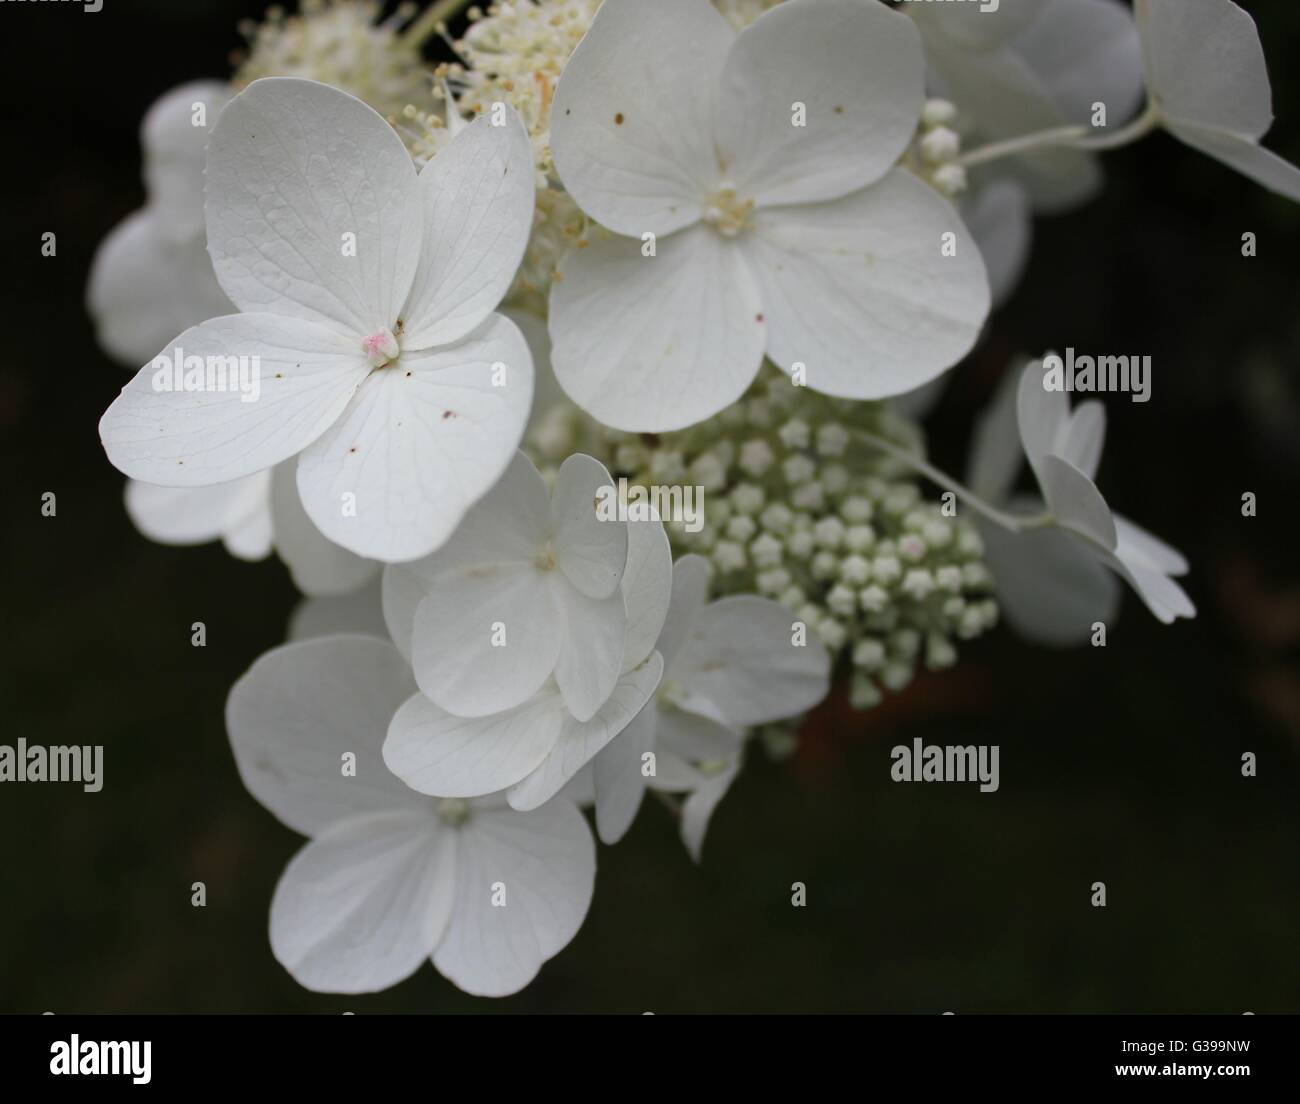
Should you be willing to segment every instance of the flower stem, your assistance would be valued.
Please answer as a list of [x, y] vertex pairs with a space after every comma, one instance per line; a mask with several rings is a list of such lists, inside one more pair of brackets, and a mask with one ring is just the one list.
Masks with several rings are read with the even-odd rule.
[[402, 37], [404, 43], [413, 47], [418, 47], [440, 30], [441, 26], [458, 14], [464, 8], [468, 6], [471, 0], [437, 0], [416, 20], [407, 28]]
[[958, 158], [957, 163], [967, 168], [1046, 147], [1061, 147], [1094, 152], [1118, 148], [1136, 141], [1155, 129], [1159, 121], [1159, 109], [1154, 101], [1149, 101], [1145, 110], [1129, 124], [1112, 134], [1094, 135], [1093, 128], [1080, 124], [1049, 129], [993, 143], [975, 149]]
[[1012, 532], [1023, 532], [1048, 527], [1056, 523], [1049, 511], [1039, 515], [1021, 516], [1013, 515], [1001, 510], [987, 502], [973, 491], [931, 465], [925, 460], [866, 430], [858, 429], [854, 433], [862, 443], [877, 449], [906, 464], [938, 486], [950, 491], [977, 512], [998, 526]]

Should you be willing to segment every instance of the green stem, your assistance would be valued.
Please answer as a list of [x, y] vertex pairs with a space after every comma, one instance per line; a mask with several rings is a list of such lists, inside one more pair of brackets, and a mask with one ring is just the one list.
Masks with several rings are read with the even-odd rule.
[[437, 0], [416, 20], [407, 28], [402, 37], [404, 43], [413, 47], [420, 47], [428, 39], [440, 31], [443, 25], [470, 4], [471, 0]]
[[993, 506], [974, 492], [931, 465], [925, 460], [866, 430], [856, 429], [855, 433], [862, 442], [906, 464], [938, 486], [950, 491], [977, 512], [995, 524], [1009, 531], [1019, 533], [1052, 526], [1056, 523], [1049, 511], [1039, 515], [1023, 516], [1012, 515]]
[[1060, 147], [1093, 152], [1115, 149], [1136, 141], [1155, 129], [1159, 122], [1159, 110], [1154, 100], [1149, 102], [1145, 110], [1129, 124], [1112, 134], [1094, 135], [1093, 128], [1080, 124], [1049, 129], [989, 144], [975, 149], [959, 157], [957, 163], [967, 168], [1046, 147]]

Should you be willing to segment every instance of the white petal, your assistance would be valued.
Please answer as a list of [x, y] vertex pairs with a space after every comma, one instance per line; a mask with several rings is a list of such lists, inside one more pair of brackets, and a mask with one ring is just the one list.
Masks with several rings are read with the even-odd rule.
[[627, 629], [627, 614], [625, 600], [620, 590], [604, 599], [589, 598], [570, 587], [557, 585], [555, 589], [557, 604], [561, 608], [562, 624], [547, 626], [552, 634], [561, 631], [564, 639], [553, 671], [567, 708], [579, 722], [589, 721], [610, 696], [618, 679], [627, 667], [624, 658]]
[[434, 550], [448, 538], [468, 509], [499, 479], [514, 455], [527, 419], [532, 391], [531, 357], [515, 325], [495, 314], [480, 329], [456, 345], [404, 356], [368, 377], [345, 414], [300, 458], [297, 483], [309, 516], [328, 538], [360, 555], [390, 562], [410, 561]]
[[701, 218], [703, 198], [717, 185], [719, 168], [714, 147], [713, 121], [720, 74], [735, 37], [725, 19], [704, 0], [606, 0], [565, 67], [552, 106], [550, 140], [556, 167], [564, 186], [588, 215], [614, 232], [638, 237], [647, 231], [664, 236]]
[[629, 724], [650, 699], [658, 686], [663, 672], [662, 657], [656, 652], [640, 667], [622, 676], [610, 697], [592, 719], [581, 723], [571, 716], [566, 716], [558, 739], [543, 763], [508, 792], [511, 807], [525, 811], [537, 808], [549, 800]]
[[223, 536], [223, 543], [229, 553], [239, 559], [254, 561], [264, 559], [272, 549], [272, 529], [269, 505], [264, 502], [260, 507], [232, 526]]
[[730, 724], [745, 726], [769, 722], [806, 712], [824, 698], [829, 688], [830, 658], [822, 644], [810, 634], [804, 644], [796, 644], [792, 613], [779, 603], [749, 594], [724, 598], [706, 606], [697, 618], [692, 630], [672, 665], [673, 680], [714, 704]]
[[644, 755], [653, 752], [655, 744], [657, 709], [652, 702], [638, 714], [621, 733], [592, 759], [597, 831], [602, 842], [612, 845], [620, 840], [634, 821], [646, 789], [646, 778], [642, 773]]
[[1179, 585], [1165, 573], [1148, 565], [1143, 561], [1130, 558], [1121, 558], [1117, 555], [1108, 559], [1110, 565], [1129, 582], [1154, 616], [1164, 624], [1171, 624], [1179, 618], [1194, 618], [1196, 614], [1195, 606]]
[[627, 610], [627, 627], [623, 664], [625, 670], [638, 666], [654, 649], [666, 619], [673, 585], [673, 563], [670, 543], [663, 525], [658, 519], [628, 522], [628, 551], [627, 566], [621, 584]]
[[[806, 365], [806, 383], [814, 390], [845, 398], [878, 399], [912, 390], [955, 364], [972, 348], [991, 305], [988, 281], [977, 245], [950, 204], [909, 173], [896, 169], [875, 185], [833, 202], [762, 211], [744, 245], [760, 285], [767, 325], [769, 357], [788, 373], [797, 362]], [[956, 256], [944, 256], [945, 234], [954, 234]]]
[[1069, 534], [1053, 528], [1014, 534], [992, 524], [980, 522], [979, 529], [985, 545], [986, 558], [995, 581], [1000, 612], [1016, 632], [1030, 641], [1057, 647], [1078, 646], [1088, 641], [1097, 620], [1112, 625], [1118, 611], [1120, 589], [1115, 577], [1102, 563], [1093, 549]]
[[484, 116], [464, 128], [420, 173], [419, 186], [423, 202], [425, 239], [417, 273], [405, 306], [403, 348], [417, 350], [457, 341], [477, 328], [499, 304], [514, 278], [531, 232], [535, 194], [533, 154], [529, 135], [514, 109], [506, 106], [506, 123], [496, 127]]
[[1113, 550], [1118, 542], [1114, 522], [1108, 506], [1093, 482], [1069, 462], [1056, 455], [1048, 455], [1041, 460], [1037, 468], [1040, 484], [1048, 504], [1059, 525], [1075, 531], [1096, 542], [1107, 550]]
[[1070, 419], [1070, 402], [1065, 390], [1049, 389], [1046, 385], [1046, 368], [1042, 360], [1036, 360], [1026, 364], [1019, 378], [1016, 398], [1017, 422], [1025, 454], [1031, 466], [1038, 472], [1042, 459], [1053, 451]]
[[714, 717], [706, 716], [676, 706], [667, 706], [659, 710], [658, 739], [659, 749], [687, 763], [695, 764], [732, 757], [738, 753], [744, 741], [744, 733]]
[[1076, 468], [1091, 481], [1095, 478], [1104, 446], [1106, 427], [1106, 408], [1099, 400], [1090, 400], [1080, 404], [1072, 413], [1067, 423], [1059, 430], [1053, 451]]
[[708, 227], [699, 226], [658, 239], [656, 256], [644, 257], [640, 241], [617, 237], [594, 240], [588, 248], [569, 252], [549, 295], [553, 364], [557, 379], [570, 398], [591, 415], [611, 427], [637, 432], [662, 432], [683, 428], [711, 416], [741, 397], [759, 371], [767, 338], [759, 292], [739, 249]]
[[[383, 601], [385, 619], [396, 645], [409, 657], [417, 607], [425, 596], [441, 586], [457, 587], [463, 579], [472, 579], [485, 564], [516, 566], [531, 562], [547, 536], [549, 520], [549, 496], [545, 482], [525, 452], [517, 452], [499, 481], [465, 516], [450, 538], [437, 552], [407, 564], [389, 565], [384, 574]], [[485, 562], [485, 550], [491, 551]]]
[[1131, 9], [1117, 0], [1050, 0], [1042, 13], [1014, 42], [1014, 47], [1044, 83], [1054, 103], [1068, 121], [1082, 123], [1091, 121], [1094, 103], [1106, 104], [1108, 125], [1114, 127], [1131, 117], [1142, 98], [1143, 82], [1141, 50], [1138, 31]]
[[[233, 92], [227, 84], [213, 81], [193, 81], [166, 92], [148, 110], [141, 125], [141, 140], [144, 151], [144, 175], [150, 208], [157, 213], [163, 233], [174, 241], [202, 240], [204, 229], [204, 181], [205, 153], [212, 127]], [[173, 333], [204, 318], [227, 311], [222, 310], [188, 320]]]
[[605, 465], [585, 454], [573, 454], [565, 460], [558, 471], [551, 502], [551, 515], [555, 536], [555, 549], [558, 566], [572, 585], [585, 596], [597, 599], [607, 598], [618, 589], [628, 558], [627, 523], [614, 517], [602, 517], [600, 507], [602, 499], [612, 508], [617, 506], [617, 489]]
[[1264, 187], [1295, 202], [1300, 202], [1300, 169], [1271, 151], [1263, 148], [1252, 141], [1232, 134], [1184, 125], [1170, 125], [1170, 132], [1190, 146], [1216, 159]]
[[271, 946], [276, 958], [302, 986], [319, 992], [364, 993], [385, 989], [412, 975], [429, 955], [448, 926], [456, 886], [455, 851], [450, 832], [440, 829], [430, 812], [374, 815], [345, 821], [312, 841], [294, 856], [277, 885], [271, 908]]
[[666, 671], [673, 671], [676, 656], [691, 633], [708, 596], [710, 574], [708, 561], [698, 554], [688, 554], [678, 559], [673, 566], [671, 599], [657, 647], [664, 659]]
[[1011, 179], [995, 179], [969, 197], [961, 206], [962, 215], [981, 252], [988, 275], [993, 306], [998, 306], [1008, 298], [1018, 284], [1029, 259], [1033, 227], [1029, 199], [1023, 187]]
[[1135, 8], [1141, 36], [1144, 66], [1149, 89], [1159, 103], [1162, 114], [1168, 121], [1234, 133], [1257, 141], [1267, 132], [1272, 121], [1271, 92], [1263, 50], [1253, 18], [1230, 0], [1137, 0]]
[[[100, 435], [111, 462], [128, 476], [164, 486], [204, 486], [230, 481], [268, 468], [309, 446], [340, 417], [368, 370], [363, 355], [335, 332], [310, 322], [267, 314], [243, 314], [211, 319], [181, 334], [130, 381], [99, 422]], [[158, 390], [175, 384], [178, 350], [186, 362], [198, 356], [216, 368], [212, 383], [223, 390]], [[246, 359], [247, 369], [242, 376], [228, 369], [230, 358]], [[206, 383], [197, 372], [193, 382]]]
[[[504, 996], [519, 991], [534, 978], [542, 964], [565, 947], [581, 927], [592, 898], [596, 863], [595, 846], [585, 819], [573, 804], [558, 800], [532, 813], [475, 811], [458, 835], [456, 901], [450, 924], [433, 957], [435, 967], [462, 990], [480, 996]], [[495, 906], [499, 886], [504, 892], [504, 906]]]
[[492, 563], [490, 559], [476, 570], [442, 573], [432, 591], [416, 608], [412, 649], [413, 667], [422, 690], [443, 708], [461, 717], [483, 717], [516, 707], [536, 694], [554, 670], [564, 641], [562, 625], [557, 623], [563, 614], [557, 589], [533, 564]]
[[294, 462], [288, 461], [274, 468], [271, 484], [272, 531], [276, 551], [290, 570], [295, 586], [307, 596], [342, 595], [356, 590], [378, 577], [381, 566], [376, 561], [364, 559], [332, 542], [313, 524], [302, 506], [296, 482]]
[[972, 437], [971, 453], [967, 468], [967, 481], [974, 492], [993, 504], [1004, 502], [1009, 497], [1021, 469], [1025, 455], [1018, 423], [1017, 401], [1024, 374], [1013, 367], [1005, 373], [990, 403], [977, 419]]
[[[425, 807], [427, 802], [401, 783], [383, 764], [381, 747], [394, 711], [416, 690], [405, 662], [388, 642], [359, 636], [337, 636], [281, 646], [261, 656], [231, 690], [226, 707], [226, 722], [240, 775], [249, 791], [286, 825], [306, 835], [313, 835], [338, 822], [366, 813]], [[355, 755], [355, 776], [344, 774], [345, 755]]]
[[[718, 135], [725, 163], [724, 172], [742, 196], [755, 198], [759, 205], [817, 202], [841, 197], [883, 177], [913, 139], [924, 99], [924, 70], [920, 34], [908, 18], [879, 4], [864, 4], [854, 0], [819, 0], [815, 3], [778, 5], [765, 12], [735, 40], [723, 70]], [[802, 120], [795, 119], [796, 104], [803, 105]]]
[[372, 636], [387, 641], [388, 633], [382, 614], [380, 580], [377, 576], [370, 584], [354, 592], [336, 596], [302, 598], [291, 615], [288, 632], [289, 641], [296, 641], [339, 634]]
[[233, 313], [233, 306], [216, 281], [200, 227], [196, 236], [173, 242], [162, 232], [159, 215], [149, 208], [131, 215], [111, 231], [98, 248], [92, 266], [87, 289], [87, 307], [96, 324], [96, 338], [101, 347], [115, 359], [134, 368], [158, 352], [175, 335], [207, 319]]
[[[139, 531], [152, 541], [172, 545], [193, 545], [205, 543], [239, 531], [255, 517], [267, 510], [270, 472], [262, 472], [235, 481], [210, 487], [184, 488], [160, 487], [132, 480], [125, 485], [125, 501], [127, 512]], [[259, 560], [270, 553], [269, 539], [261, 554], [245, 557]]]
[[451, 715], [420, 694], [410, 697], [393, 716], [383, 748], [384, 759], [389, 769], [415, 791], [442, 797], [475, 797], [499, 791], [515, 783], [539, 766], [553, 747], [561, 728], [563, 710], [556, 694], [544, 691], [520, 706], [490, 716], [466, 719]]
[[682, 839], [692, 859], [697, 863], [701, 862], [703, 844], [708, 825], [718, 805], [729, 790], [739, 772], [740, 762], [738, 758], [719, 773], [708, 777], [683, 803], [680, 832]]
[[1002, 0], [995, 9], [971, 2], [938, 4], [913, 2], [903, 9], [913, 17], [927, 37], [938, 36], [966, 50], [987, 51], [1008, 44], [1035, 22], [1051, 0]]
[[218, 279], [229, 297], [245, 312], [266, 311], [330, 325], [356, 340], [386, 329], [392, 331], [413, 280], [420, 254], [422, 217], [415, 166], [396, 132], [370, 107], [345, 92], [317, 82], [293, 78], [268, 78], [255, 81], [226, 106], [213, 132], [208, 155], [206, 198], [208, 242]]
[[1183, 554], [1122, 516], [1114, 516], [1118, 540], [1118, 547], [1123, 549], [1126, 558], [1140, 560], [1165, 573], [1176, 576], [1186, 574], [1189, 570], [1189, 565]]

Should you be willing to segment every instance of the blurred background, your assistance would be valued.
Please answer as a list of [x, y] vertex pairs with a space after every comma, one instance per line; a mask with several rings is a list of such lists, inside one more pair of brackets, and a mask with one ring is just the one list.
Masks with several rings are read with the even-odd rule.
[[[690, 864], [667, 811], [650, 801], [618, 851], [601, 847], [594, 905], [580, 934], [521, 996], [494, 1002], [464, 996], [429, 968], [391, 992], [360, 998], [323, 997], [300, 989], [271, 957], [266, 924], [274, 882], [301, 841], [244, 792], [222, 724], [226, 691], [257, 656], [282, 641], [296, 594], [280, 562], [238, 563], [219, 547], [165, 549], [136, 534], [121, 505], [123, 479], [104, 459], [95, 424], [129, 375], [98, 351], [83, 304], [87, 267], [104, 234], [143, 201], [137, 126], [159, 93], [194, 77], [228, 77], [238, 20], [266, 9], [254, 0], [108, 0], [92, 19], [75, 4], [0, 5], [5, 293], [0, 300], [0, 453], [8, 478], [0, 643], [0, 742], [104, 744], [104, 789], [94, 795], [74, 785], [0, 785], [0, 1012], [802, 1012], [817, 1013], [1294, 1012], [1300, 1010], [1300, 580], [1295, 513], [1300, 500], [1300, 210], [1160, 134], [1107, 158], [1108, 189], [1079, 213], [1038, 222], [1030, 271], [977, 353], [958, 370], [928, 426], [937, 464], [961, 472], [972, 422], [1012, 354], [1059, 347], [1153, 355], [1152, 402], [1107, 401], [1112, 427], [1098, 483], [1113, 506], [1187, 553], [1198, 620], [1163, 628], [1129, 595], [1106, 648], [1059, 653], [1023, 645], [1004, 628], [965, 648], [955, 671], [926, 677], [867, 715], [832, 700], [811, 719], [796, 757], [778, 765], [756, 753], [714, 819], [700, 868]], [[1300, 6], [1283, 0], [1243, 0], [1261, 27], [1279, 118], [1266, 144], [1300, 162]], [[1001, 790], [892, 783], [889, 748], [914, 739], [1001, 745]], [[807, 908], [790, 907], [791, 882], [807, 884]], [[1090, 907], [1092, 882], [1107, 883], [1108, 907]], [[207, 647], [190, 646], [190, 624], [207, 623]], [[1241, 517], [1242, 492], [1258, 495], [1258, 517]], [[1243, 752], [1258, 755], [1258, 778], [1241, 777]], [[1258, 257], [1241, 257], [1243, 232], [1258, 234]], [[192, 882], [207, 883], [207, 907], [190, 906]], [[57, 233], [57, 257], [40, 256], [43, 232]], [[57, 517], [40, 516], [43, 492], [57, 493]]]

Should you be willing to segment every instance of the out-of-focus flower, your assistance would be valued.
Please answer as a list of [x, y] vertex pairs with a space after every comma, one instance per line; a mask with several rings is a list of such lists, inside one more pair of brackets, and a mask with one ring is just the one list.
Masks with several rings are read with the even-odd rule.
[[115, 359], [133, 367], [157, 353], [176, 334], [206, 319], [231, 312], [231, 303], [217, 282], [205, 246], [203, 211], [204, 152], [213, 123], [232, 93], [226, 85], [212, 81], [198, 81], [179, 86], [160, 97], [150, 108], [141, 127], [147, 205], [119, 224], [102, 242], [93, 261], [87, 292], [87, 308], [95, 322], [98, 344]]

